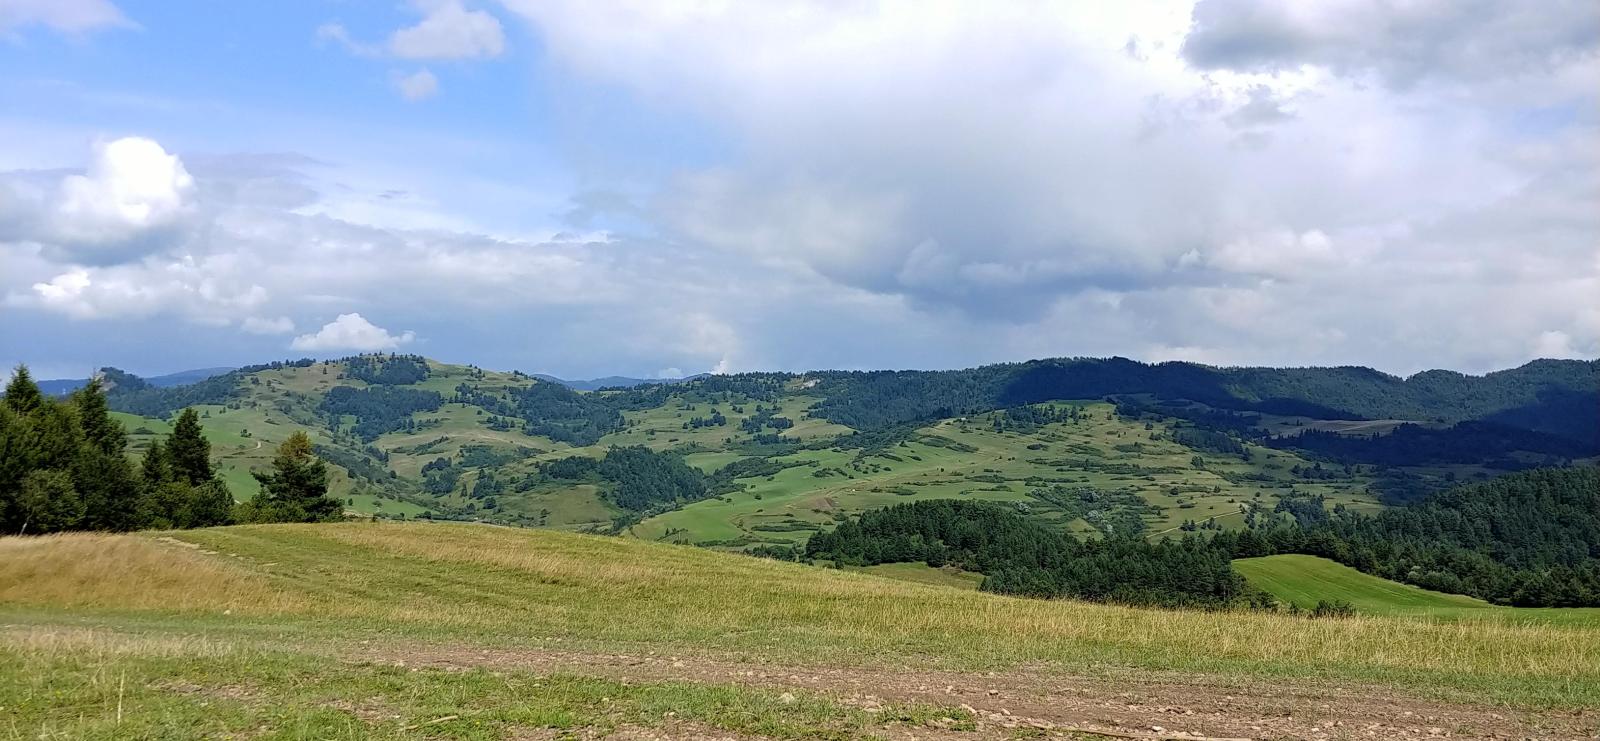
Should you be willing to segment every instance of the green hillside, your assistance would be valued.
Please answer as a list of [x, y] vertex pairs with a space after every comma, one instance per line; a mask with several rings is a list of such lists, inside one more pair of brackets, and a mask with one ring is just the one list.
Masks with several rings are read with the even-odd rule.
[[[1186, 530], [1231, 529], [1277, 517], [1287, 499], [1297, 507], [1375, 511], [1388, 499], [1502, 471], [1480, 465], [1431, 463], [1410, 468], [1318, 461], [1273, 437], [1303, 430], [1391, 431], [1407, 420], [1386, 419], [1374, 425], [1319, 418], [1315, 407], [1290, 403], [1302, 389], [1339, 388], [1338, 397], [1366, 410], [1400, 385], [1345, 369], [1223, 373], [1184, 364], [1146, 366], [1128, 361], [1049, 361], [938, 374], [754, 374], [706, 377], [673, 384], [580, 393], [521, 373], [496, 372], [408, 356], [362, 356], [333, 361], [298, 361], [249, 367], [186, 387], [153, 388], [128, 377], [110, 399], [132, 435], [131, 454], [167, 427], [164, 417], [188, 405], [200, 411], [218, 467], [238, 500], [257, 490], [250, 472], [266, 465], [276, 444], [298, 428], [308, 430], [333, 469], [331, 493], [355, 513], [393, 518], [431, 517], [582, 531], [623, 532], [642, 538], [733, 549], [789, 547], [851, 515], [900, 502], [946, 497], [1003, 502], [1070, 531], [1177, 535]], [[549, 477], [541, 466], [574, 455], [601, 458], [618, 446], [639, 446], [682, 459], [707, 477], [706, 496], [645, 505], [619, 505], [614, 479]], [[1493, 396], [1465, 402], [1438, 395], [1407, 399], [1439, 398], [1437, 419], [1455, 418], [1490, 403], [1523, 404], [1531, 392], [1513, 381], [1524, 376], [1572, 385], [1589, 366], [1560, 363], [1483, 379], [1460, 377], [1453, 384]]]
[[1335, 562], [1314, 556], [1291, 554], [1234, 560], [1234, 567], [1253, 585], [1268, 592], [1283, 602], [1309, 610], [1322, 600], [1343, 600], [1363, 614], [1423, 616], [1439, 618], [1500, 620], [1526, 622], [1580, 623], [1600, 625], [1600, 608], [1551, 609], [1508, 608], [1496, 606], [1472, 597], [1435, 592], [1369, 575]]
[[[1236, 737], [1272, 717], [1273, 704], [1345, 687], [1279, 731], [1300, 738], [1327, 718], [1373, 717], [1373, 697], [1406, 698], [1460, 724], [1537, 722], [1547, 733], [1574, 734], [1572, 715], [1504, 722], [1540, 707], [1576, 708], [1600, 704], [1600, 638], [1595, 624], [1443, 623], [1393, 615], [1322, 621], [1271, 613], [1167, 611], [1008, 597], [627, 539], [467, 525], [348, 523], [238, 527], [125, 535], [79, 534], [0, 540], [0, 704], [17, 735], [98, 738], [193, 736], [531, 738], [632, 727], [665, 728], [670, 736], [709, 735], [708, 729], [786, 738], [934, 735], [940, 729], [991, 729], [973, 738], [1008, 738], [1001, 709], [1038, 715], [1045, 728], [1091, 726], [1124, 732], [1158, 726]], [[1028, 698], [1064, 674], [1087, 704]], [[1129, 706], [1129, 692], [1201, 710], [1195, 717]], [[1264, 697], [1262, 706], [1236, 704], [1222, 716], [1204, 708], [1225, 693]], [[1501, 722], [1447, 703], [1496, 703]], [[1135, 709], [1106, 715], [1101, 702]]]

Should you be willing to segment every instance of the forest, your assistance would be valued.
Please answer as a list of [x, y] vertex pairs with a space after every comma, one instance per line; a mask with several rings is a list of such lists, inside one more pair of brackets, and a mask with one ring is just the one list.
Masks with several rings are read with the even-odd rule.
[[1279, 524], [1214, 535], [1214, 542], [1237, 557], [1300, 553], [1326, 557], [1370, 574], [1438, 591], [1471, 595], [1499, 604], [1539, 607], [1600, 606], [1600, 470], [1590, 466], [1533, 470], [1442, 491], [1411, 505], [1386, 509], [1373, 516], [1342, 512], [1316, 518], [1298, 517], [1293, 525]]
[[1017, 513], [1016, 508], [994, 503], [950, 500], [927, 500], [871, 511], [828, 532], [813, 535], [805, 545], [805, 558], [858, 566], [900, 562], [923, 562], [936, 567], [948, 565], [985, 574], [981, 589], [998, 593], [1034, 597], [1060, 597], [1126, 604], [1184, 607], [1224, 608], [1256, 598], [1230, 566], [1230, 554], [1199, 537], [1151, 542], [1136, 536], [1081, 540]]
[[1260, 597], [1247, 591], [1229, 564], [1232, 559], [1290, 553], [1322, 556], [1371, 574], [1437, 591], [1471, 595], [1499, 604], [1526, 607], [1600, 607], [1600, 468], [1561, 468], [1530, 471], [1439, 493], [1418, 503], [1367, 516], [1340, 510], [1329, 515], [1318, 498], [1288, 500], [1277, 508], [1290, 519], [1268, 519], [1245, 529], [1152, 542], [1141, 538], [1115, 537], [1082, 541], [1022, 515], [1012, 505], [933, 499], [871, 511], [808, 540], [805, 558], [856, 566], [919, 561], [932, 566], [952, 565], [985, 574], [983, 590], [1037, 597], [1067, 597], [1130, 604], [1215, 607], [1259, 603]]

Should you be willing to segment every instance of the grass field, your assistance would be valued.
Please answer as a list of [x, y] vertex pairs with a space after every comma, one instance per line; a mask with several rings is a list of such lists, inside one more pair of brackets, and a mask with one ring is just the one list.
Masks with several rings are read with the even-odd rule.
[[[918, 737], [989, 728], [988, 738], [1013, 738], [1001, 709], [1039, 688], [1070, 680], [1121, 708], [1130, 689], [1216, 706], [1224, 693], [1320, 692], [1335, 685], [1452, 713], [1458, 702], [1495, 703], [1494, 718], [1600, 704], [1600, 623], [1528, 624], [1475, 620], [1444, 622], [1378, 615], [1327, 621], [1260, 613], [1175, 612], [1003, 597], [945, 586], [971, 578], [938, 571], [936, 585], [879, 575], [817, 568], [638, 540], [470, 525], [350, 523], [240, 527], [126, 535], [81, 534], [0, 540], [0, 737], [128, 738], [242, 735], [275, 738], [552, 738], [645, 728], [670, 738], [739, 733], [781, 738]], [[1042, 700], [1034, 712], [1077, 722], [1101, 711], [1062, 709], [1059, 700]], [[1347, 699], [1302, 713], [1310, 719], [1343, 701], [1360, 718], [1371, 709]], [[1281, 724], [1275, 699], [1249, 711]], [[940, 702], [925, 702], [929, 682], [948, 683]], [[1207, 721], [1224, 730], [1244, 708]], [[1168, 714], [1123, 723], [1182, 722]]]
[[1320, 600], [1344, 600], [1365, 614], [1419, 616], [1432, 618], [1510, 621], [1534, 623], [1570, 623], [1600, 626], [1600, 608], [1530, 609], [1501, 607], [1467, 596], [1435, 592], [1369, 575], [1330, 560], [1308, 555], [1278, 555], [1236, 560], [1233, 565], [1251, 583], [1283, 601], [1304, 608], [1314, 607]]

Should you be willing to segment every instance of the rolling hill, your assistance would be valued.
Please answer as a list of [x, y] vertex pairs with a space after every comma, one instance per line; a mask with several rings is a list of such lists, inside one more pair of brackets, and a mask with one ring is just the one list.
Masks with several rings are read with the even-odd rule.
[[[629, 533], [637, 537], [731, 549], [788, 547], [852, 514], [898, 502], [951, 497], [1009, 503], [1074, 532], [1138, 531], [1150, 535], [1235, 526], [1275, 515], [1285, 500], [1316, 500], [1324, 507], [1371, 511], [1451, 483], [1596, 453], [1581, 441], [1536, 429], [1561, 426], [1528, 411], [1553, 394], [1594, 395], [1595, 362], [1545, 361], [1482, 377], [1433, 372], [1402, 380], [1364, 369], [1218, 369], [1179, 363], [1146, 365], [1124, 360], [1053, 360], [943, 372], [760, 374], [697, 377], [673, 383], [584, 392], [518, 372], [498, 372], [407, 356], [360, 356], [338, 360], [279, 362], [243, 368], [191, 384], [160, 389], [119, 374], [109, 399], [125, 416], [136, 450], [179, 408], [195, 406], [212, 438], [217, 464], [241, 500], [255, 491], [249, 471], [266, 463], [274, 445], [295, 429], [308, 429], [336, 471], [332, 488], [352, 512], [398, 518], [472, 519], [512, 525]], [[621, 488], [638, 485], [591, 473], [574, 478], [551, 476], [548, 465], [576, 455], [602, 459], [611, 448], [633, 445], [683, 461], [705, 477], [692, 493], [618, 499]], [[1291, 434], [1309, 429], [1377, 446], [1413, 428], [1434, 430], [1428, 450], [1468, 450], [1470, 455], [1395, 465], [1392, 449], [1372, 459]], [[1460, 425], [1492, 417], [1513, 434], [1468, 436]], [[1066, 503], [1086, 490], [1103, 493], [1104, 505], [1086, 509]]]

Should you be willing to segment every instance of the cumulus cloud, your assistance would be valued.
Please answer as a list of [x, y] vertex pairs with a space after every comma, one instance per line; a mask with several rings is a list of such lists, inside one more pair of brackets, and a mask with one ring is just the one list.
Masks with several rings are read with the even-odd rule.
[[6, 0], [0, 3], [0, 32], [36, 25], [67, 33], [82, 33], [107, 28], [135, 26], [110, 0]]
[[[583, 377], [671, 368], [949, 367], [1038, 356], [1092, 354], [1264, 364], [1367, 363], [1398, 372], [1440, 366], [1483, 371], [1543, 354], [1600, 353], [1600, 123], [1600, 66], [1582, 53], [1543, 54], [1532, 41], [1510, 76], [1445, 65], [1420, 77], [1314, 55], [1274, 65], [1201, 59], [1185, 39], [1210, 33], [1179, 3], [924, 3], [867, 7], [785, 0], [774, 6], [504, 0], [541, 38], [540, 62], [580, 109], [595, 101], [649, 125], [690, 128], [709, 141], [706, 152], [665, 167], [578, 164], [568, 224], [529, 237], [497, 234], [439, 206], [438, 192], [461, 182], [434, 168], [403, 183], [406, 161], [378, 173], [300, 159], [241, 154], [183, 158], [193, 181], [174, 212], [147, 198], [156, 228], [136, 228], [114, 207], [104, 219], [142, 236], [90, 251], [59, 224], [65, 172], [0, 173], [0, 296], [44, 322], [162, 315], [164, 332], [201, 325], [270, 356], [290, 337], [354, 309], [425, 336], [439, 357]], [[641, 148], [595, 126], [584, 147]], [[1467, 46], [1498, 30], [1453, 30]], [[1406, 14], [1429, 4], [1395, 4], [1387, 12]], [[350, 35], [330, 27], [323, 38], [345, 44]], [[597, 231], [625, 220], [628, 234]], [[383, 38], [371, 54], [394, 58]], [[587, 236], [555, 235], [576, 224]]]
[[31, 241], [43, 244], [55, 257], [80, 263], [107, 264], [136, 259], [157, 248], [178, 229], [189, 214], [195, 182], [178, 157], [165, 151], [157, 142], [138, 136], [95, 143], [87, 172], [65, 176], [53, 187], [40, 187], [19, 178], [10, 186], [0, 181], [0, 193], [10, 190], [9, 202], [0, 206], [0, 240]]
[[431, 71], [424, 68], [410, 74], [395, 74], [392, 79], [393, 84], [402, 97], [409, 101], [419, 101], [433, 96], [437, 93], [439, 88], [438, 81]]
[[85, 241], [118, 241], [127, 235], [169, 225], [183, 213], [186, 198], [193, 188], [193, 180], [178, 157], [167, 152], [155, 141], [140, 137], [126, 137], [96, 145], [93, 159], [86, 175], [71, 175], [63, 180], [57, 215], [64, 235]]
[[396, 349], [400, 346], [412, 342], [415, 338], [414, 332], [409, 331], [393, 334], [371, 323], [358, 313], [340, 314], [334, 321], [326, 324], [317, 332], [298, 336], [292, 341], [290, 347], [295, 350], [319, 352], [326, 351], [352, 351], [367, 352]]
[[504, 31], [495, 16], [482, 10], [467, 10], [459, 0], [444, 0], [422, 4], [426, 12], [425, 17], [415, 25], [397, 30], [389, 37], [388, 48], [394, 56], [411, 59], [455, 59], [497, 57], [505, 51]]

